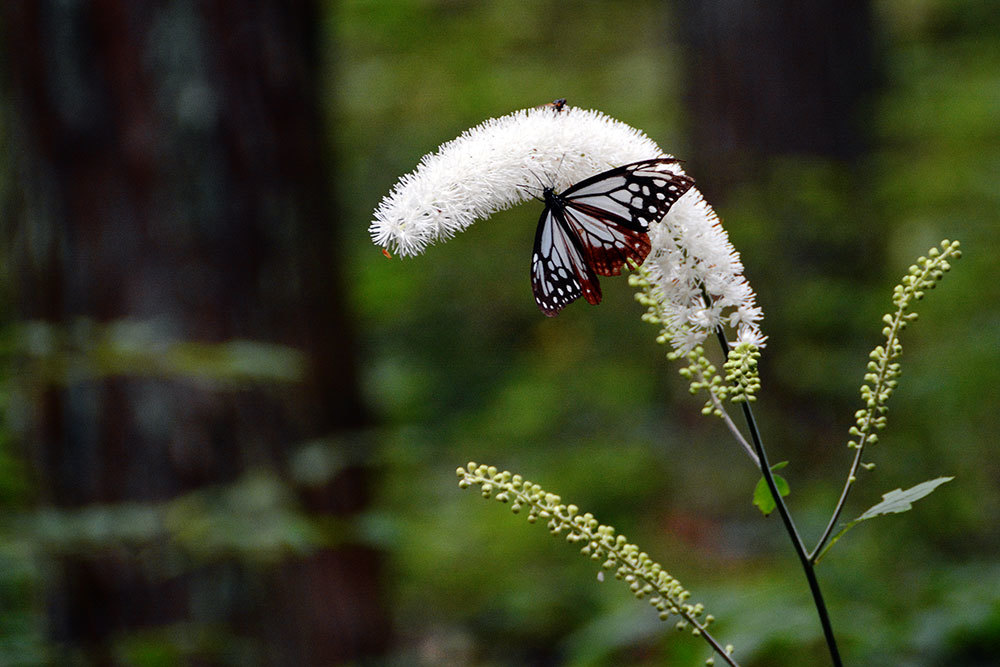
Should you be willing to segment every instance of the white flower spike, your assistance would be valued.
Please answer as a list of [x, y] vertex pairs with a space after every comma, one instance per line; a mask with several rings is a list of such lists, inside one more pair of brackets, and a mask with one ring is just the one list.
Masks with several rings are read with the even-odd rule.
[[[402, 177], [376, 209], [369, 230], [374, 243], [399, 256], [419, 255], [428, 245], [450, 238], [480, 219], [519, 203], [536, 199], [531, 186], [547, 178], [558, 192], [586, 178], [629, 163], [666, 156], [645, 133], [601, 113], [564, 105], [548, 105], [519, 111], [481, 123], [422, 158], [416, 170]], [[738, 340], [762, 346], [765, 339], [758, 326], [763, 314], [755, 303], [755, 295], [742, 274], [743, 267], [715, 213], [694, 187], [677, 201], [661, 220], [648, 225], [652, 249], [641, 269], [653, 297], [660, 305], [656, 313], [676, 351], [685, 352], [700, 344], [720, 323], [738, 331]], [[704, 304], [702, 289], [710, 296], [711, 307]]]
[[487, 120], [440, 147], [437, 152], [424, 156], [415, 171], [401, 178], [377, 208], [369, 231], [375, 243], [403, 256], [420, 254], [430, 243], [448, 239], [477, 220], [514, 205], [535, 199], [527, 187], [537, 184], [539, 178], [555, 178], [553, 186], [559, 191], [578, 181], [613, 167], [663, 155], [658, 146], [640, 131], [599, 112], [564, 106], [560, 112], [548, 107], [521, 110], [505, 116]]

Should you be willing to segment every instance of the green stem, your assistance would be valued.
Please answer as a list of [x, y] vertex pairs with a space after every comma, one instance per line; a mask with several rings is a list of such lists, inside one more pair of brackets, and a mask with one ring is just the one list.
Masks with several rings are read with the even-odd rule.
[[[875, 427], [875, 420], [880, 406], [869, 407], [857, 441], [856, 453], [851, 465], [840, 497], [825, 529], [810, 555], [810, 560], [815, 562], [821, 554], [834, 529], [845, 506], [848, 495], [857, 478], [857, 474], [862, 461], [863, 452]], [[889, 372], [890, 363], [899, 355], [893, 352], [899, 344], [898, 339], [906, 313], [906, 303], [898, 305], [888, 330], [884, 359], [879, 362], [876, 377], [872, 384], [876, 396], [881, 395]]]
[[833, 665], [840, 667], [842, 664], [831, 622], [816, 575], [814, 564], [806, 553], [805, 548], [785, 503], [776, 486], [759, 434], [749, 402], [742, 402], [744, 415], [751, 433], [753, 443], [761, 463], [760, 467], [791, 541], [802, 566], [813, 598]]
[[726, 651], [711, 634], [710, 635], [703, 625], [695, 621], [689, 621], [697, 628], [702, 637], [725, 662], [732, 667], [740, 667], [733, 657], [726, 652]]
[[892, 389], [890, 381], [899, 371], [892, 369], [893, 363], [902, 353], [899, 337], [907, 322], [917, 316], [907, 311], [912, 300], [921, 298], [924, 290], [931, 289], [949, 268], [948, 259], [960, 257], [959, 243], [945, 240], [940, 243], [941, 250], [932, 247], [927, 257], [921, 257], [894, 291], [893, 300], [896, 310], [884, 331], [887, 338], [869, 389], [870, 403], [864, 392], [868, 388], [869, 374], [866, 374], [866, 384], [862, 391], [862, 397], [867, 405], [863, 417], [858, 419], [856, 437], [856, 453], [849, 470], [841, 495], [825, 529], [809, 557], [814, 564], [824, 554], [844, 507], [849, 493], [857, 478], [865, 446], [875, 440], [875, 431], [884, 426], [885, 403]]
[[[748, 400], [741, 403], [754, 448], [759, 459], [760, 469], [775, 502], [780, 516], [802, 566], [814, 601], [833, 665], [841, 667], [842, 663], [829, 616], [815, 572], [814, 563], [811, 561], [787, 507], [777, 488], [761, 439], [756, 422]], [[728, 358], [729, 346], [724, 331], [721, 326], [715, 330], [724, 355]]]
[[825, 546], [832, 535], [834, 529], [846, 503], [847, 497], [856, 479], [856, 475], [862, 459], [863, 449], [863, 442], [859, 442], [856, 453], [840, 496], [835, 508], [825, 529], [817, 543], [812, 551], [809, 555], [809, 560], [814, 563], [818, 561], [820, 556], [823, 554]]

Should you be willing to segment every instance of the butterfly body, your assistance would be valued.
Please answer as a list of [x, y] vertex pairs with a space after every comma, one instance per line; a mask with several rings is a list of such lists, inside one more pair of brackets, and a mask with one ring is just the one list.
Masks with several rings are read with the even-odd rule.
[[617, 276], [630, 261], [641, 265], [651, 248], [647, 233], [651, 223], [660, 220], [670, 208], [694, 184], [690, 178], [674, 171], [677, 160], [673, 158], [658, 158], [624, 165], [582, 180], [559, 194], [551, 186], [543, 189], [544, 209], [536, 231], [531, 267], [532, 288], [538, 308], [547, 316], [555, 316], [561, 309], [580, 296], [595, 306], [602, 298], [598, 276]]

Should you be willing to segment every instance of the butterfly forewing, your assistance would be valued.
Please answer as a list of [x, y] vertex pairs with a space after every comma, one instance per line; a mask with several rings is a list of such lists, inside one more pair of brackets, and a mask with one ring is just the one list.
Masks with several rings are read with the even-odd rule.
[[560, 195], [570, 207], [577, 208], [593, 207], [608, 214], [613, 214], [619, 224], [641, 231], [647, 231], [650, 224], [662, 218], [676, 201], [691, 188], [694, 180], [685, 175], [675, 173], [671, 168], [679, 162], [673, 158], [660, 158], [637, 162], [610, 170], [584, 180], [570, 187]]
[[590, 304], [600, 303], [601, 293], [597, 275], [618, 275], [630, 259], [639, 265], [651, 251], [647, 233], [650, 224], [661, 219], [678, 199], [693, 186], [693, 179], [673, 172], [674, 158], [660, 158], [624, 165], [583, 180], [559, 194], [545, 189], [546, 207], [540, 219], [535, 241], [531, 273], [533, 290], [538, 307], [548, 316], [553, 316], [582, 294]]

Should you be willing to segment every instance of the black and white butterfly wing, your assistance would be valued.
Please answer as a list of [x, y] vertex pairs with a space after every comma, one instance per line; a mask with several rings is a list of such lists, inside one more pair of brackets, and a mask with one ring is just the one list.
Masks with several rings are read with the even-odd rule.
[[604, 215], [591, 207], [577, 207], [566, 203], [565, 218], [569, 227], [580, 241], [588, 267], [597, 275], [608, 276], [620, 275], [623, 267], [631, 260], [640, 265], [649, 253], [651, 246], [646, 232], [633, 229]]
[[629, 260], [641, 265], [651, 249], [647, 234], [649, 225], [663, 217], [669, 209], [693, 184], [693, 180], [671, 169], [678, 161], [672, 158], [660, 158], [624, 165], [586, 179], [557, 194], [550, 189], [545, 190], [546, 208], [541, 216], [536, 234], [531, 270], [532, 285], [537, 305], [548, 316], [553, 316], [582, 294], [590, 304], [598, 304], [602, 298], [597, 275], [618, 275]]
[[583, 180], [564, 191], [560, 196], [567, 206], [606, 221], [615, 223], [637, 231], [648, 231], [649, 225], [661, 219], [679, 198], [693, 186], [694, 180], [687, 176], [673, 171], [679, 161], [675, 158], [657, 158], [637, 162], [618, 167]]
[[[591, 303], [599, 303], [602, 295], [596, 275], [588, 264], [588, 259], [579, 240], [565, 219], [565, 208], [557, 201], [545, 207], [537, 227], [531, 266], [531, 282], [536, 304], [546, 316], [553, 317], [568, 304], [582, 295]], [[547, 201], [558, 196], [546, 190]]]

